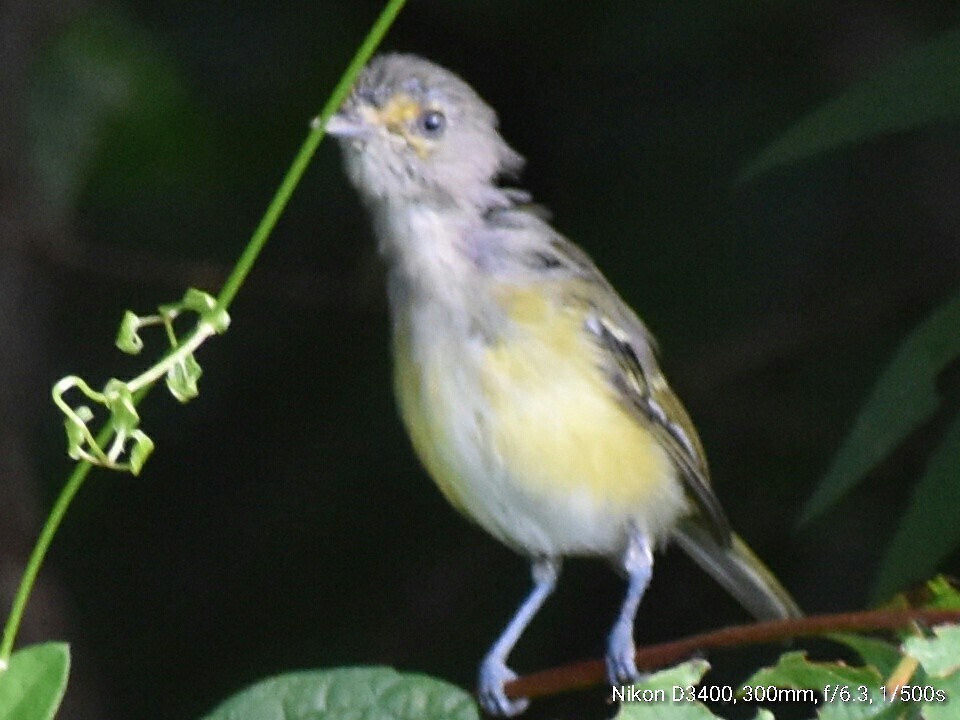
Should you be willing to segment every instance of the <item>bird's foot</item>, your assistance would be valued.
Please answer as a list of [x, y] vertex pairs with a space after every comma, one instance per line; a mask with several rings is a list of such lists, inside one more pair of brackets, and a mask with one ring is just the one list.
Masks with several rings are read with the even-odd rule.
[[620, 632], [621, 628], [617, 626], [609, 638], [606, 659], [607, 677], [612, 685], [620, 685], [633, 683], [639, 679], [640, 675], [635, 662], [635, 647], [632, 635], [632, 628], [625, 628], [629, 632]]
[[501, 659], [494, 657], [488, 657], [482, 663], [479, 674], [478, 693], [479, 702], [484, 711], [491, 715], [502, 717], [511, 717], [521, 713], [529, 706], [529, 700], [525, 698], [511, 699], [506, 696], [504, 688], [505, 684], [516, 678], [516, 673], [509, 669]]

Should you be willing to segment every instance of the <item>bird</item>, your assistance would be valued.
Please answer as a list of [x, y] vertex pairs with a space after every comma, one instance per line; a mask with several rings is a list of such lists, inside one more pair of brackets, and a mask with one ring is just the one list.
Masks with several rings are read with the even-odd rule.
[[375, 56], [363, 69], [344, 103], [323, 126], [340, 144], [346, 174], [367, 209], [386, 269], [395, 395], [400, 414], [417, 456], [444, 496], [461, 513], [530, 561], [533, 587], [480, 664], [477, 694], [483, 710], [494, 716], [514, 716], [526, 710], [529, 699], [508, 697], [504, 686], [518, 676], [507, 664], [510, 652], [558, 582], [564, 557], [594, 557], [608, 560], [627, 581], [626, 595], [606, 641], [606, 669], [611, 684], [626, 683], [640, 677], [635, 661], [634, 618], [652, 575], [654, 551], [673, 540], [758, 619], [800, 617], [798, 604], [731, 527], [711, 485], [705, 452], [691, 419], [663, 375], [652, 335], [584, 251], [557, 231], [529, 193], [512, 186], [525, 161], [500, 135], [497, 113], [456, 73], [414, 54], [388, 53]]

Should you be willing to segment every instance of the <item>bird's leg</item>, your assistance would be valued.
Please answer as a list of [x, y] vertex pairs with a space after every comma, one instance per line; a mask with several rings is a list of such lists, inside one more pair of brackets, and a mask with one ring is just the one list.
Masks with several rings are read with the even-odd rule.
[[652, 550], [648, 536], [634, 528], [630, 533], [628, 545], [621, 559], [622, 567], [628, 579], [628, 589], [619, 616], [608, 637], [606, 661], [608, 678], [612, 684], [617, 685], [635, 681], [639, 674], [635, 663], [634, 621], [639, 605], [651, 579], [653, 562]]
[[556, 586], [561, 566], [560, 560], [556, 558], [537, 558], [532, 564], [533, 588], [482, 662], [480, 669], [478, 693], [481, 706], [489, 714], [500, 716], [514, 716], [524, 711], [529, 703], [527, 699], [507, 699], [503, 686], [517, 675], [506, 666], [507, 658], [515, 645], [548, 596], [552, 593]]

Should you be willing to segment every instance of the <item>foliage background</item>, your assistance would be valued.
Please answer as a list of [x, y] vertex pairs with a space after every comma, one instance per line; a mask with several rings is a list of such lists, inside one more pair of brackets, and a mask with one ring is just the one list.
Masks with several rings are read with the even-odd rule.
[[[553, 212], [557, 227], [584, 246], [660, 338], [666, 370], [702, 431], [720, 495], [736, 528], [771, 564], [809, 612], [861, 608], [911, 485], [947, 423], [939, 416], [836, 510], [806, 528], [794, 528], [798, 509], [825, 470], [877, 375], [905, 334], [957, 289], [960, 266], [960, 135], [952, 124], [891, 136], [739, 184], [737, 172], [793, 121], [914, 45], [957, 25], [960, 8], [949, 2], [624, 2], [576, 3], [418, 0], [402, 14], [386, 48], [418, 52], [461, 72], [499, 111], [505, 136], [530, 160], [522, 182]], [[202, 349], [201, 398], [182, 408], [159, 392], [144, 405], [144, 424], [159, 446], [141, 479], [98, 474], [85, 487], [57, 541], [20, 642], [63, 637], [73, 644], [73, 672], [62, 719], [194, 717], [256, 678], [293, 668], [386, 663], [471, 686], [478, 660], [528, 587], [526, 564], [453, 514], [424, 477], [406, 443], [392, 407], [381, 280], [367, 225], [331, 145], [325, 144], [232, 314], [231, 331]], [[110, 344], [123, 308], [146, 311], [193, 285], [215, 289], [249, 234], [320, 104], [380, 6], [379, 2], [214, 2], [44, 0], [0, 6], [0, 383], [0, 595], [6, 608], [42, 517], [68, 471], [58, 416], [46, 398], [53, 380], [72, 371], [96, 381], [135, 370]], [[621, 582], [600, 563], [570, 562], [565, 581], [514, 655], [520, 671], [598, 655], [621, 594]], [[735, 604], [676, 551], [667, 551], [639, 616], [638, 641], [649, 642], [743, 619]], [[715, 658], [719, 682], [733, 681], [757, 659], [736, 653]], [[942, 391], [955, 400], [960, 386], [955, 370], [944, 377]], [[536, 717], [556, 715], [561, 701], [536, 706]]]

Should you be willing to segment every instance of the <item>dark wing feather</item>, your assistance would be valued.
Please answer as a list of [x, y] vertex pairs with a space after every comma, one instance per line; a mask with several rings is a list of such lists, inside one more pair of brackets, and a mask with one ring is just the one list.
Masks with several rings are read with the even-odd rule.
[[588, 329], [595, 334], [602, 348], [612, 361], [607, 369], [612, 384], [627, 406], [642, 417], [678, 467], [687, 492], [698, 508], [700, 517], [719, 543], [727, 546], [731, 541], [731, 528], [720, 504], [709, 483], [709, 472], [702, 447], [687, 413], [657, 367], [651, 353], [647, 353], [646, 362], [641, 361], [641, 354], [634, 340], [608, 317], [595, 313], [588, 321]]

